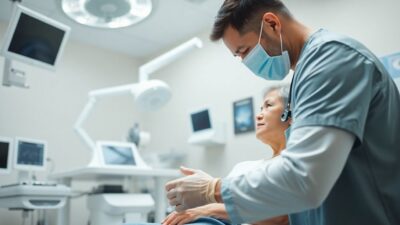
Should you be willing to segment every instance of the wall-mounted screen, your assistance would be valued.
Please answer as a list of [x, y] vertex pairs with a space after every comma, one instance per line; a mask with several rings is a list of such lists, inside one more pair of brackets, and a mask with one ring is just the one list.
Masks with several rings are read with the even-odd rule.
[[15, 9], [9, 24], [3, 46], [3, 55], [7, 58], [42, 67], [48, 69], [54, 70], [59, 60], [69, 34], [70, 28], [54, 20], [36, 12], [20, 5], [17, 5]]
[[196, 132], [204, 130], [212, 128], [211, 127], [211, 123], [208, 109], [205, 109], [191, 114], [191, 120], [193, 132]]
[[389, 73], [393, 78], [400, 92], [400, 52], [398, 52], [380, 58], [385, 67]]

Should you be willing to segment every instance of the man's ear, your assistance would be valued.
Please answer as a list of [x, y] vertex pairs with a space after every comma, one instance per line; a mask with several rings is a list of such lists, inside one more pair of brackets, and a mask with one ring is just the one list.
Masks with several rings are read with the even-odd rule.
[[267, 30], [269, 29], [273, 31], [273, 32], [277, 32], [280, 33], [281, 31], [281, 23], [279, 17], [275, 14], [271, 12], [267, 12], [263, 15], [262, 19], [264, 23], [264, 27], [266, 31]]

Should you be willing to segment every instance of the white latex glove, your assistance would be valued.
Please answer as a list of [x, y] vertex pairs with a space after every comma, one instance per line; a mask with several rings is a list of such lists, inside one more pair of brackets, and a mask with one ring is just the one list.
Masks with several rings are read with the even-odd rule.
[[182, 167], [180, 169], [182, 173], [187, 176], [168, 182], [165, 187], [167, 192], [167, 197], [170, 205], [175, 206], [175, 210], [178, 212], [191, 208], [211, 203], [215, 203], [214, 192], [215, 186], [217, 179], [200, 170], [193, 169]]

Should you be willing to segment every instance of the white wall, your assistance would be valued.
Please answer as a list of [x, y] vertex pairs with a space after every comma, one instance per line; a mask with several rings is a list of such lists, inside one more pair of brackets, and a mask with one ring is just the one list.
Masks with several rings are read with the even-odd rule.
[[[47, 140], [49, 145], [49, 157], [55, 161], [55, 171], [65, 170], [87, 164], [90, 158], [89, 151], [73, 131], [72, 127], [87, 100], [87, 94], [90, 90], [133, 82], [137, 81], [137, 70], [139, 62], [127, 56], [80, 44], [69, 40], [58, 69], [55, 73], [30, 66], [19, 64], [19, 68], [25, 69], [31, 89], [24, 89], [0, 86], [0, 136], [13, 137], [17, 136], [28, 137]], [[129, 127], [140, 117], [134, 110], [132, 96], [121, 96], [99, 101], [85, 126], [94, 139], [119, 140], [125, 136]], [[73, 200], [71, 224], [86, 224], [87, 219], [86, 204], [84, 199]], [[16, 224], [21, 224], [20, 212], [11, 211], [0, 209], [1, 225]], [[9, 176], [1, 176], [0, 185], [16, 182], [17, 176], [15, 172]], [[6, 24], [0, 24], [0, 37], [2, 38], [6, 28]], [[78, 188], [85, 189], [91, 185], [82, 183]], [[0, 60], [0, 70], [3, 71], [3, 56]], [[36, 173], [43, 180], [45, 172]]]
[[400, 38], [400, 31], [399, 27], [400, 15], [398, 11], [400, 7], [400, 1], [396, 0], [383, 0], [379, 1], [369, 0], [337, 0], [333, 1], [327, 0], [305, 0], [301, 1], [291, 0], [286, 0], [287, 5], [297, 19], [303, 22], [307, 25], [315, 29], [320, 28], [326, 28], [333, 31], [351, 36], [363, 43], [375, 53], [380, 56], [392, 53], [400, 50], [399, 40]]
[[[221, 176], [227, 173], [235, 163], [244, 160], [256, 159], [262, 157], [269, 157], [271, 153], [268, 147], [256, 140], [253, 133], [235, 136], [233, 133], [232, 102], [250, 96], [254, 96], [255, 112], [258, 112], [261, 90], [270, 83], [254, 76], [238, 61], [234, 59], [222, 43], [209, 43], [208, 38], [210, 30], [200, 35], [205, 44], [204, 48], [192, 53], [184, 59], [177, 62], [153, 77], [165, 80], [170, 84], [174, 94], [170, 103], [160, 111], [150, 114], [143, 125], [151, 131], [154, 140], [149, 148], [155, 151], [167, 152], [172, 150], [189, 153], [187, 166], [200, 168], [216, 176]], [[400, 6], [400, 2], [396, 0], [373, 1], [347, 0], [332, 1], [308, 0], [303, 1], [287, 0], [287, 5], [298, 19], [314, 29], [323, 27], [333, 31], [349, 35], [361, 41], [379, 56], [399, 51], [400, 30], [398, 24], [400, 17], [398, 10]], [[210, 149], [191, 146], [186, 143], [191, 131], [188, 113], [191, 109], [195, 109], [204, 106], [210, 107], [214, 114], [214, 119], [226, 121], [228, 139], [225, 147]]]

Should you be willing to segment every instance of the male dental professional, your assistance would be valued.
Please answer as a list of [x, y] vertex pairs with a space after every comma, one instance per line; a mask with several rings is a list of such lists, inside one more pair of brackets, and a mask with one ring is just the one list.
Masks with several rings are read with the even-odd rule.
[[170, 205], [175, 205], [177, 212], [193, 207], [216, 202], [223, 202], [233, 224], [258, 221], [280, 215], [290, 214], [290, 224], [323, 225], [400, 225], [400, 96], [395, 84], [377, 57], [364, 46], [355, 40], [323, 29], [314, 32], [298, 21], [293, 16], [280, 0], [225, 0], [218, 13], [211, 36], [214, 41], [221, 39], [234, 55], [243, 58], [242, 62], [256, 75], [267, 80], [282, 80], [287, 74], [290, 68], [294, 70], [290, 98], [282, 117], [283, 122], [292, 117], [292, 123], [286, 149], [272, 163], [249, 172], [238, 177], [217, 179], [201, 171], [181, 169], [186, 176], [165, 184]]

